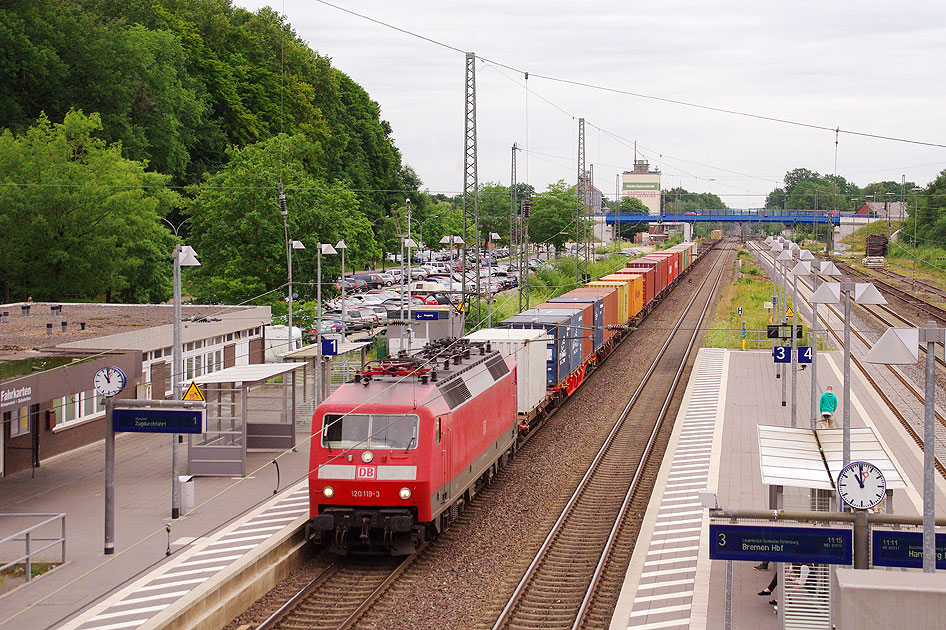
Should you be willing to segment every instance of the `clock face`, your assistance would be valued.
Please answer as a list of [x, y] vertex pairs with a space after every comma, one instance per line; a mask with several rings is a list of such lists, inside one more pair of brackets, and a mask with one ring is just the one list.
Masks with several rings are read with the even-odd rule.
[[124, 373], [120, 368], [113, 366], [108, 366], [97, 371], [94, 377], [93, 384], [97, 392], [106, 397], [111, 397], [116, 395], [123, 390], [126, 384], [126, 377]]
[[872, 464], [865, 462], [852, 462], [841, 470], [838, 476], [837, 487], [839, 495], [844, 503], [855, 509], [869, 509], [874, 507], [882, 501], [886, 488], [885, 478], [880, 470]]

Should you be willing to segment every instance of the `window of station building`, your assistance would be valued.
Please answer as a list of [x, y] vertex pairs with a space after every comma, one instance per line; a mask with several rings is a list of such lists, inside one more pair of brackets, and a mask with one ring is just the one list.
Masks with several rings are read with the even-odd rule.
[[195, 349], [199, 349], [203, 348], [204, 344], [204, 340], [196, 340], [198, 341], [194, 342], [194, 347]]
[[94, 389], [85, 391], [54, 399], [53, 404], [58, 415], [57, 426], [61, 426], [95, 417], [104, 413], [104, 406], [100, 395]]
[[6, 416], [13, 415], [13, 416], [10, 422], [10, 437], [12, 438], [24, 435], [29, 434], [30, 430], [29, 415], [29, 406], [22, 406], [15, 412], [15, 415], [7, 413]]
[[203, 356], [199, 355], [194, 358], [194, 375], [199, 376], [203, 374], [202, 368], [203, 360]]
[[226, 341], [231, 341], [233, 338], [232, 332], [231, 334], [226, 334]]
[[186, 379], [191, 380], [194, 376], [194, 359], [195, 358], [191, 357], [186, 359], [185, 365], [185, 369]]

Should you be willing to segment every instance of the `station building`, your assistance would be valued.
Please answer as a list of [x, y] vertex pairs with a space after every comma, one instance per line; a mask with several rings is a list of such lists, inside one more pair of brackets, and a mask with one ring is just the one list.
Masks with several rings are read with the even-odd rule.
[[636, 159], [633, 171], [625, 171], [622, 175], [622, 188], [621, 192], [622, 198], [627, 197], [638, 198], [648, 209], [650, 215], [660, 215], [661, 199], [661, 172], [657, 170], [650, 170], [647, 160]]
[[[94, 372], [107, 365], [116, 365], [124, 371], [129, 382], [119, 398], [163, 399], [171, 395], [171, 366], [173, 327], [173, 305], [20, 302], [0, 305], [0, 417], [0, 476], [40, 465], [42, 461], [105, 438], [104, 405], [92, 386]], [[272, 322], [269, 306], [183, 306], [184, 379], [188, 380], [228, 367], [264, 362], [264, 327]]]

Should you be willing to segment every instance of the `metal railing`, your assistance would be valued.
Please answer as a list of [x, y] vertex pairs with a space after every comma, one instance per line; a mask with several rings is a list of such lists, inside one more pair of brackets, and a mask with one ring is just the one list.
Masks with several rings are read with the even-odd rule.
[[[771, 350], [774, 345], [791, 345], [790, 340], [771, 339], [767, 337], [767, 330], [752, 330], [728, 329], [724, 331], [724, 348], [729, 349], [755, 350], [762, 349]], [[821, 331], [819, 331], [818, 340], [818, 351], [835, 349], [833, 345], [827, 343]], [[812, 346], [812, 336], [811, 331], [803, 332], [803, 337], [798, 340], [798, 346]]]
[[[66, 513], [0, 513], [0, 519], [13, 518], [40, 518], [45, 520], [0, 539], [0, 547], [6, 543], [23, 541], [25, 545], [25, 553], [1, 566], [0, 572], [21, 563], [25, 563], [25, 578], [28, 583], [31, 579], [34, 556], [57, 545], [61, 545], [60, 554], [60, 562], [64, 564], [66, 556]], [[61, 535], [57, 537], [39, 536], [34, 532], [39, 529], [59, 519]], [[46, 544], [34, 549], [34, 543], [45, 543]]]

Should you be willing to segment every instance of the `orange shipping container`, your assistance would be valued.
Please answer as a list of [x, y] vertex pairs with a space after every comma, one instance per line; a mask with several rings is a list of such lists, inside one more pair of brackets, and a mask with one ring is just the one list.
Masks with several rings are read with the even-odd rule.
[[614, 281], [616, 280], [628, 283], [628, 319], [632, 318], [638, 314], [643, 309], [644, 289], [644, 281], [643, 276], [639, 274], [616, 273], [601, 277], [600, 281]]
[[625, 281], [609, 281], [600, 280], [593, 281], [585, 285], [587, 287], [609, 287], [618, 289], [618, 311], [620, 315], [620, 324], [626, 323], [629, 318], [628, 313], [630, 312], [629, 299], [629, 283]]

